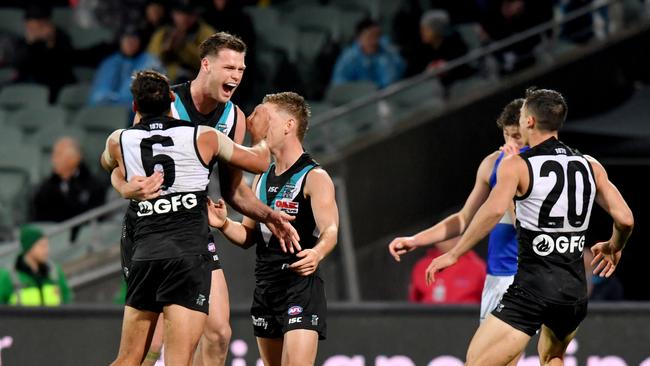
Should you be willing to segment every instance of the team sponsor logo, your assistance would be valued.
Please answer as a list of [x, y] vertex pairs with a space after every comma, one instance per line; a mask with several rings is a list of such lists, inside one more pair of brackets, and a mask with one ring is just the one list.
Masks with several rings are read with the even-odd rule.
[[267, 320], [262, 317], [256, 318], [255, 316], [251, 316], [252, 320], [253, 326], [257, 327], [261, 327], [267, 330], [268, 324]]
[[316, 315], [312, 315], [311, 318], [311, 323], [313, 326], [317, 326], [318, 325], [319, 317]]
[[197, 206], [197, 198], [195, 194], [189, 192], [189, 194], [173, 196], [169, 199], [163, 198], [159, 199], [154, 202], [146, 201], [142, 201], [138, 203], [139, 209], [137, 215], [140, 217], [148, 216], [154, 214], [165, 214], [171, 212], [177, 212], [182, 207], [186, 209], [190, 209]]
[[275, 208], [285, 212], [289, 214], [297, 214], [299, 210], [299, 203], [297, 202], [292, 201], [288, 200], [279, 200], [275, 202]]
[[532, 243], [534, 252], [540, 256], [547, 256], [555, 251], [561, 254], [568, 252], [571, 253], [577, 252], [581, 253], [584, 249], [585, 237], [584, 235], [580, 236], [558, 236], [555, 240], [550, 236], [546, 234], [541, 234], [534, 238]]
[[292, 317], [294, 318], [289, 318], [288, 324], [295, 324], [302, 323], [302, 317]]
[[268, 188], [267, 192], [270, 193], [277, 193], [279, 191], [279, 187], [275, 186], [272, 186]]
[[289, 183], [285, 185], [285, 187], [282, 196], [283, 199], [293, 199], [295, 189], [296, 189], [295, 185]]
[[210, 242], [207, 247], [209, 252], [214, 253], [216, 252], [216, 246], [214, 242]]
[[288, 314], [289, 316], [293, 316], [301, 314], [303, 312], [303, 308], [300, 306], [293, 306], [288, 309]]

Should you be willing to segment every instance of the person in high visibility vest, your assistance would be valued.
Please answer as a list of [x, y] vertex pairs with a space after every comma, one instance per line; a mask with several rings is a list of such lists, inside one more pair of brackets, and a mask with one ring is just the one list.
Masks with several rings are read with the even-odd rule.
[[8, 270], [0, 270], [0, 303], [21, 306], [56, 306], [71, 302], [71, 292], [64, 275], [60, 267], [49, 261], [49, 242], [42, 229], [34, 225], [26, 225], [21, 228], [20, 236], [21, 252], [17, 257], [15, 265]]

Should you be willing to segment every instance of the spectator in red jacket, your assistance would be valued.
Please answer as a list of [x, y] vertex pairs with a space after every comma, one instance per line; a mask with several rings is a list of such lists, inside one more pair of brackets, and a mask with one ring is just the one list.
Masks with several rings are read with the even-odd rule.
[[486, 275], [486, 264], [474, 251], [470, 251], [459, 259], [455, 266], [449, 268], [437, 274], [435, 283], [428, 287], [425, 282], [425, 272], [432, 260], [450, 250], [457, 243], [458, 237], [437, 244], [435, 248], [428, 250], [426, 256], [420, 259], [415, 265], [412, 271], [409, 289], [409, 301], [416, 303], [439, 304], [480, 304], [481, 296]]

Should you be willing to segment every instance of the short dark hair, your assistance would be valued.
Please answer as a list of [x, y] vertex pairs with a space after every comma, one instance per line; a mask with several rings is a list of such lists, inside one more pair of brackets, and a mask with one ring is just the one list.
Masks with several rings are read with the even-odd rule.
[[520, 112], [522, 106], [524, 102], [524, 98], [519, 98], [512, 101], [505, 106], [498, 118], [496, 122], [497, 125], [502, 131], [504, 127], [511, 126], [518, 126], [519, 122]]
[[310, 107], [309, 106], [303, 97], [296, 93], [292, 92], [283, 92], [279, 93], [266, 95], [263, 100], [263, 103], [269, 103], [277, 105], [279, 108], [293, 116], [298, 121], [297, 134], [300, 141], [303, 141], [306, 132], [308, 128], [308, 120], [311, 115]]
[[556, 131], [560, 129], [567, 116], [568, 108], [564, 98], [559, 92], [547, 89], [538, 89], [531, 87], [526, 90], [525, 107], [528, 113], [533, 115], [536, 119], [538, 129], [549, 131]]
[[237, 36], [224, 32], [218, 32], [205, 39], [199, 46], [201, 60], [208, 55], [217, 55], [220, 50], [225, 49], [229, 49], [241, 53], [246, 53], [247, 47], [245, 43]]
[[161, 73], [151, 70], [137, 71], [133, 77], [133, 81], [131, 85], [131, 91], [133, 99], [139, 113], [143, 116], [161, 116], [170, 109], [171, 100], [169, 80]]
[[372, 18], [368, 17], [361, 19], [356, 25], [355, 28], [355, 34], [357, 37], [365, 30], [374, 27], [378, 27], [380, 26], [378, 21]]

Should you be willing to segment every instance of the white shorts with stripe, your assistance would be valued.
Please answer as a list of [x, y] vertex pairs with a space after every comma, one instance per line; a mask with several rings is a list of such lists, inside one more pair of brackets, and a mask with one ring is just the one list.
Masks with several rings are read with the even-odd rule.
[[496, 307], [504, 294], [514, 279], [514, 275], [506, 276], [496, 276], [488, 274], [486, 277], [482, 294], [480, 314], [480, 322], [484, 321], [488, 314], [492, 312]]

